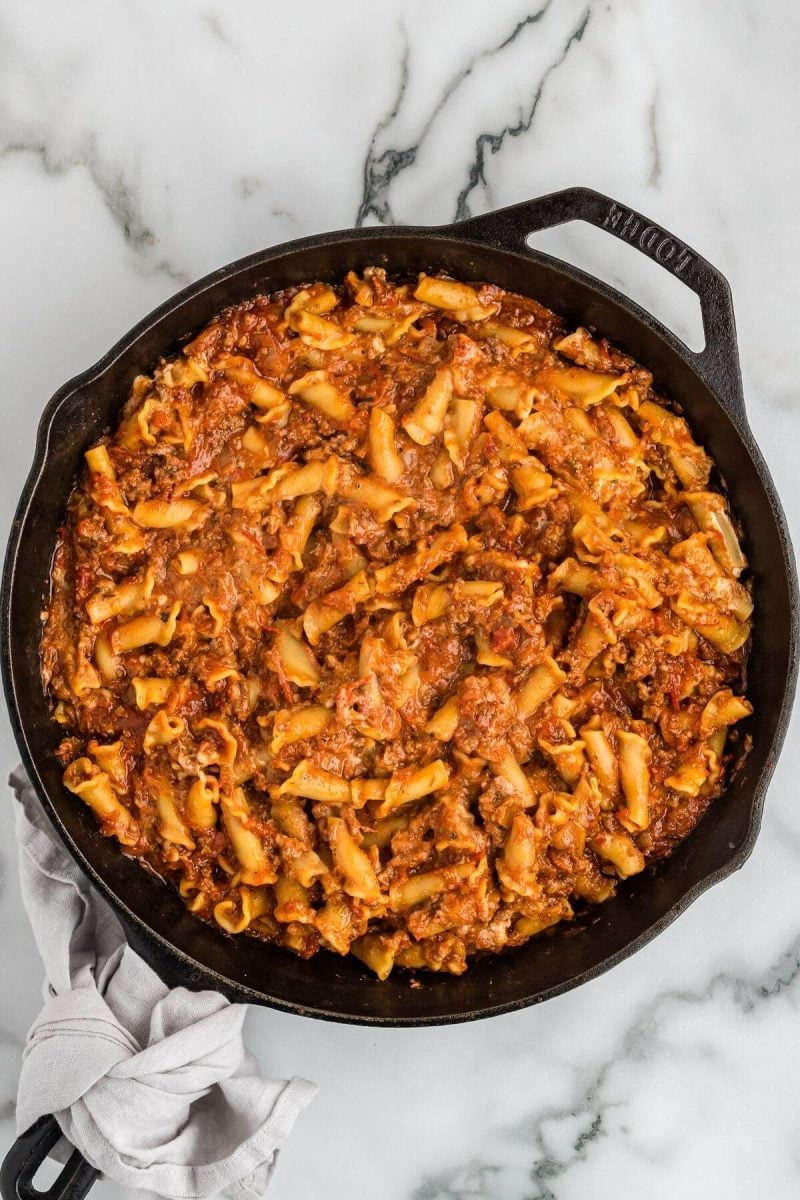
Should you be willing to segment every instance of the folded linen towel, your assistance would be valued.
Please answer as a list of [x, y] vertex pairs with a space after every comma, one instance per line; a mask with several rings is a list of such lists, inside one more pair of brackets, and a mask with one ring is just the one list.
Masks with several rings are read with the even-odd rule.
[[44, 1007], [28, 1034], [18, 1092], [17, 1129], [21, 1133], [42, 1115], [53, 1112], [65, 1137], [103, 1174], [123, 1185], [182, 1200], [224, 1192], [235, 1200], [261, 1195], [271, 1175], [278, 1147], [316, 1091], [316, 1085], [297, 1077], [288, 1081], [262, 1079], [241, 1038], [246, 1006], [232, 1004], [215, 991], [170, 990], [128, 945], [120, 923], [105, 901], [95, 892], [58, 839], [22, 767], [9, 780], [16, 795], [22, 895], [45, 968]]

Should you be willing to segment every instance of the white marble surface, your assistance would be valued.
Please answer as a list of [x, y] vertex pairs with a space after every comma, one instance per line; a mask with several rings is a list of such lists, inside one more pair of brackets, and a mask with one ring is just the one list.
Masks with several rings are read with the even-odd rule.
[[[700, 249], [729, 276], [736, 300], [749, 412], [795, 528], [800, 524], [798, 357], [794, 326], [800, 300], [800, 219], [797, 212], [800, 9], [788, 0], [537, 0], [457, 0], [286, 5], [215, 0], [89, 0], [68, 7], [54, 0], [2, 1], [0, 11], [0, 522], [5, 531], [30, 461], [37, 416], [56, 385], [95, 359], [141, 315], [192, 277], [275, 241], [356, 222], [441, 222], [575, 183], [592, 185], [647, 213]], [[539, 1008], [474, 1026], [401, 1032], [338, 1027], [256, 1009], [249, 1014], [249, 1039], [270, 1073], [301, 1073], [323, 1086], [284, 1150], [271, 1192], [275, 1200], [468, 1200], [609, 1200], [623, 1191], [659, 1200], [705, 1198], [790, 1200], [800, 1189], [797, 1064], [800, 1053], [800, 814], [794, 791], [800, 760], [796, 722], [769, 795], [763, 832], [747, 868], [710, 892], [651, 946], [600, 980]], [[25, 1033], [38, 1002], [41, 971], [18, 898], [10, 803], [0, 808], [0, 1150], [12, 1139], [15, 1080]], [[622, 285], [687, 331], [693, 314], [686, 292], [612, 241], [573, 226], [546, 237], [547, 246]], [[0, 735], [3, 772], [17, 760], [5, 715]], [[116, 1188], [100, 1185], [99, 1200], [117, 1200]]]

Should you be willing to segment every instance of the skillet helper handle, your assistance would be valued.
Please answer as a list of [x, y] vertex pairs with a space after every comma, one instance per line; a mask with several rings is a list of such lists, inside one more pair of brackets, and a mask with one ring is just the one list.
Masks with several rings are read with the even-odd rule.
[[734, 420], [746, 423], [745, 408], [732, 299], [729, 284], [719, 270], [675, 236], [641, 214], [591, 189], [576, 187], [553, 193], [461, 222], [453, 227], [456, 234], [514, 250], [527, 250], [526, 239], [530, 234], [575, 220], [583, 220], [630, 244], [675, 276], [699, 297], [706, 345], [701, 352], [688, 351], [697, 369]]
[[83, 1200], [100, 1173], [83, 1158], [76, 1148], [51, 1186], [45, 1190], [36, 1189], [33, 1182], [36, 1173], [62, 1135], [56, 1119], [50, 1114], [39, 1119], [12, 1144], [0, 1168], [0, 1194], [3, 1200]]

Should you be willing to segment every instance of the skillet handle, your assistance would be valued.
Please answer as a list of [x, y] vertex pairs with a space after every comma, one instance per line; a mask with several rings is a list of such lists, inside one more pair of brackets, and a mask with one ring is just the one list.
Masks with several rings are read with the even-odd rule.
[[62, 1135], [55, 1117], [48, 1115], [39, 1119], [13, 1143], [0, 1167], [0, 1194], [3, 1200], [83, 1200], [100, 1173], [83, 1158], [76, 1148], [52, 1185], [47, 1190], [38, 1190], [33, 1183], [34, 1176]]
[[706, 347], [698, 353], [687, 350], [697, 369], [731, 416], [740, 423], [746, 423], [746, 416], [732, 299], [729, 284], [719, 270], [676, 237], [641, 214], [591, 189], [576, 187], [553, 193], [458, 223], [451, 230], [458, 235], [514, 250], [527, 249], [526, 239], [532, 233], [575, 220], [583, 220], [632, 245], [686, 284], [699, 297]]

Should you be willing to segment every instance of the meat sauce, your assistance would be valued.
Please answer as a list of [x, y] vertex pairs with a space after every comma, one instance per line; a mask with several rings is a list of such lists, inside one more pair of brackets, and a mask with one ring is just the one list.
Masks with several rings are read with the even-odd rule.
[[674, 407], [655, 394], [649, 372], [585, 328], [571, 331], [535, 301], [491, 286], [425, 276], [397, 281], [370, 267], [361, 275], [254, 298], [218, 315], [179, 355], [134, 381], [118, 427], [90, 450], [58, 539], [42, 648], [42, 675], [65, 735], [60, 750], [67, 787], [92, 807], [103, 831], [175, 886], [192, 912], [226, 930], [276, 942], [308, 958], [321, 948], [356, 955], [384, 979], [393, 966], [463, 972], [470, 954], [512, 947], [612, 895], [620, 882], [671, 852], [723, 790], [730, 763], [746, 749], [746, 737], [732, 728], [752, 711], [742, 692], [752, 609], [744, 560], [724, 495], [710, 483], [712, 463]]

